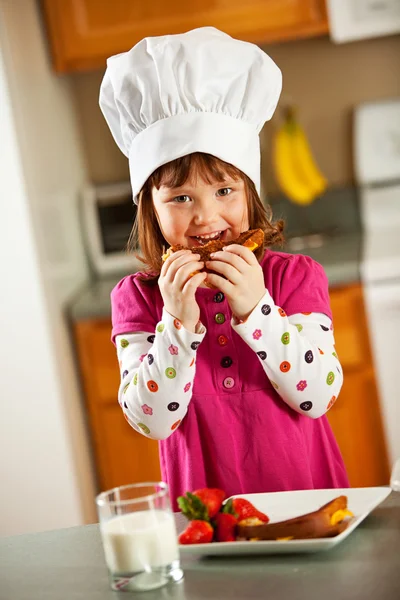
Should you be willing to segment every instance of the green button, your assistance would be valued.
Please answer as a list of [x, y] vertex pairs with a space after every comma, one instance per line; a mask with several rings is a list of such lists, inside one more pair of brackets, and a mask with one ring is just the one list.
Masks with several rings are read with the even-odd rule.
[[221, 324], [223, 324], [225, 321], [225, 317], [223, 313], [218, 313], [215, 315], [215, 319], [216, 323]]

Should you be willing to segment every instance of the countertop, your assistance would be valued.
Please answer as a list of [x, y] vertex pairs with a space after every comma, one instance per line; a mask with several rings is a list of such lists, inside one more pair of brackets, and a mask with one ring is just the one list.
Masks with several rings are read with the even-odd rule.
[[[360, 281], [361, 244], [362, 240], [360, 232], [328, 237], [317, 247], [307, 246], [300, 250], [290, 249], [295, 242], [293, 238], [286, 246], [281, 249], [286, 252], [306, 254], [314, 259], [324, 267], [331, 287], [353, 283]], [[68, 311], [69, 317], [72, 321], [101, 318], [111, 318], [110, 292], [113, 288], [124, 275], [120, 274], [89, 282], [70, 303]], [[315, 243], [316, 239], [310, 236], [310, 244]]]
[[0, 600], [111, 600], [133, 598], [148, 600], [229, 600], [320, 600], [326, 598], [341, 600], [398, 600], [400, 596], [400, 493], [393, 493], [376, 509], [341, 543], [329, 550], [315, 554], [222, 558], [203, 558], [184, 556], [182, 561], [185, 577], [182, 583], [168, 586], [160, 590], [135, 594], [110, 591], [98, 525], [92, 525], [12, 537], [0, 538]]

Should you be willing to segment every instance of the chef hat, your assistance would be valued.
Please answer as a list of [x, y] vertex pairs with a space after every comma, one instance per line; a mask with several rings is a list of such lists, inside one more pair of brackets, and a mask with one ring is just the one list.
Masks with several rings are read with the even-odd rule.
[[254, 44], [237, 40], [213, 27], [203, 27], [181, 34], [145, 38], [127, 52], [109, 58], [100, 90], [100, 107], [118, 146], [129, 159], [130, 176], [134, 201], [147, 179], [158, 167], [173, 160], [195, 152], [208, 153], [237, 167], [253, 181], [259, 192], [260, 186], [260, 154], [259, 133], [264, 123], [272, 117], [278, 101], [282, 85], [281, 71], [267, 54]]

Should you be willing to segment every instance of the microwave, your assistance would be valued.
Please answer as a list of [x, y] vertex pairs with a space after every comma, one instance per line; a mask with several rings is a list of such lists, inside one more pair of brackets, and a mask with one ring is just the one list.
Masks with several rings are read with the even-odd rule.
[[89, 185], [84, 188], [82, 195], [81, 218], [84, 241], [90, 264], [95, 273], [99, 276], [115, 274], [128, 274], [140, 270], [144, 265], [136, 258], [134, 253], [127, 253], [127, 245], [136, 216], [137, 208], [133, 202], [130, 182], [121, 182], [97, 185]]

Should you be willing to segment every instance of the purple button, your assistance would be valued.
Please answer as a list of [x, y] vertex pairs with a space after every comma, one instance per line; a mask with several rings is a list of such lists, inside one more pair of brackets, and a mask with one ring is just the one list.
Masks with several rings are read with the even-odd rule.
[[223, 382], [223, 386], [228, 389], [229, 389], [233, 388], [235, 384], [235, 380], [231, 377], [226, 377]]

